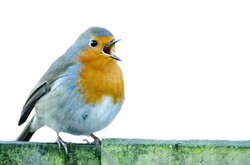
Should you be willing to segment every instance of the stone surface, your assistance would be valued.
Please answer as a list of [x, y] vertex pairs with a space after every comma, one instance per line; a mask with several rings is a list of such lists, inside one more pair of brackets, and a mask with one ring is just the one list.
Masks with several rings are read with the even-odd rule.
[[102, 143], [102, 165], [131, 165], [129, 164], [138, 165], [194, 165], [246, 165], [250, 164], [250, 141], [210, 141], [202, 140], [180, 141], [167, 141], [153, 140], [131, 139], [104, 139]]
[[72, 165], [74, 164], [79, 165], [99, 165], [101, 160], [100, 149], [96, 149], [98, 148], [93, 145], [79, 144], [68, 144], [69, 153], [67, 157], [63, 148], [59, 151], [57, 144], [53, 143], [39, 143], [17, 142], [0, 142], [0, 164], [6, 165], [10, 164], [17, 165], [63, 165], [67, 164]]
[[103, 139], [101, 148], [97, 148], [95, 145], [81, 144], [68, 144], [69, 155], [66, 155], [63, 149], [59, 152], [57, 143], [40, 143], [18, 142], [0, 142], [0, 164], [37, 165], [100, 165], [98, 164], [107, 165], [228, 165], [246, 165], [250, 164], [250, 141], [215, 141], [201, 140], [179, 141], [151, 140], [135, 139]]

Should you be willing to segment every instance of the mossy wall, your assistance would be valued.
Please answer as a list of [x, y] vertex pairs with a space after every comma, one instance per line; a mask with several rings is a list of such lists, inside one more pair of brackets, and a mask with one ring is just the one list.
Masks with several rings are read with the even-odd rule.
[[149, 140], [137, 139], [104, 139], [100, 148], [94, 145], [84, 144], [68, 144], [69, 155], [66, 155], [63, 149], [59, 152], [57, 144], [51, 143], [39, 143], [17, 142], [0, 142], [0, 164], [38, 165], [66, 165], [76, 165], [80, 164], [85, 165], [97, 165], [99, 164], [106, 165], [169, 165], [222, 165], [226, 164], [233, 165], [246, 165], [250, 164], [250, 141], [211, 141], [201, 140], [179, 141]]

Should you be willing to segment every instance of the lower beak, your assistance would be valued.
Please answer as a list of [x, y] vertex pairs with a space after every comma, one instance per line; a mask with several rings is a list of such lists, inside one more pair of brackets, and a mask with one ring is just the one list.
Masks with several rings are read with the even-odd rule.
[[112, 48], [115, 44], [116, 43], [121, 40], [119, 39], [115, 40], [112, 40], [111, 42], [104, 46], [103, 51], [103, 52], [107, 54], [112, 58], [116, 60], [121, 61], [121, 59], [112, 52]]

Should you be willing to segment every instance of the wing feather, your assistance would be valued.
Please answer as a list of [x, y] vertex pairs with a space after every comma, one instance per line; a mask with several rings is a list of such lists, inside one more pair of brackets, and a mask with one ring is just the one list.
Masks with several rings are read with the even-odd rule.
[[23, 105], [23, 110], [22, 110], [20, 119], [18, 123], [19, 126], [25, 122], [30, 114], [35, 105], [37, 101], [49, 92], [50, 92], [51, 88], [51, 84], [59, 78], [68, 68], [76, 63], [77, 62], [64, 56], [61, 56], [52, 64], [48, 70], [40, 80], [33, 90], [32, 91], [27, 100], [24, 106]]
[[20, 119], [18, 123], [19, 126], [24, 123], [27, 119], [29, 115], [34, 107], [36, 102], [43, 96], [50, 91], [50, 84], [47, 82], [45, 82], [42, 84], [37, 88], [33, 91], [27, 100], [23, 108]]

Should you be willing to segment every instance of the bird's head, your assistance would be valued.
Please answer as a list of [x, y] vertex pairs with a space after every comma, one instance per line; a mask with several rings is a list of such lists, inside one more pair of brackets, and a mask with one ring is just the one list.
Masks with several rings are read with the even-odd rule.
[[106, 62], [113, 61], [122, 61], [119, 57], [115, 55], [115, 44], [120, 40], [115, 39], [112, 33], [106, 29], [99, 27], [92, 27], [88, 29], [77, 39], [76, 44], [81, 45], [81, 47], [78, 60], [79, 60], [84, 63], [91, 61], [91, 62], [106, 61]]

